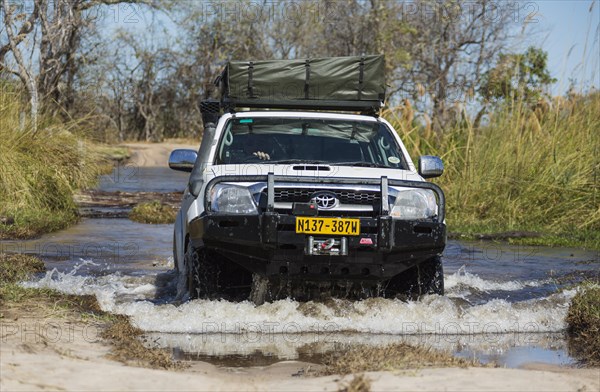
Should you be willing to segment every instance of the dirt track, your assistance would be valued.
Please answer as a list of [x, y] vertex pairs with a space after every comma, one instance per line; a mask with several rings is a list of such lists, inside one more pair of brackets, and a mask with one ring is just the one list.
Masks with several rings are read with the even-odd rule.
[[174, 143], [166, 142], [168, 143], [127, 143], [123, 145], [130, 149], [131, 153], [130, 163], [137, 166], [144, 167], [149, 167], [166, 166], [170, 152], [175, 149], [192, 149], [197, 150], [199, 146], [199, 141], [197, 145], [192, 144]]
[[[129, 212], [132, 207], [139, 203], [158, 200], [177, 209], [181, 200], [181, 192], [137, 192], [115, 191], [105, 191], [98, 189], [89, 189], [77, 193], [74, 198], [80, 210], [80, 216], [88, 218], [127, 218]], [[170, 152], [175, 149], [195, 149], [199, 147], [192, 144], [174, 143], [127, 143], [122, 145], [130, 149], [131, 157], [126, 164], [137, 167], [167, 167]]]

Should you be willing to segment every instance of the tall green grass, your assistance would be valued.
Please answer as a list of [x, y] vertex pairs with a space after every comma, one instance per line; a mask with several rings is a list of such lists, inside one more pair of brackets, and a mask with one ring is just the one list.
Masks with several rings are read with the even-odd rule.
[[0, 238], [27, 237], [62, 228], [77, 220], [77, 210], [73, 200], [73, 194], [77, 189], [87, 187], [95, 182], [98, 174], [97, 158], [90, 145], [82, 138], [78, 123], [74, 121], [65, 123], [42, 118], [36, 132], [23, 118], [26, 109], [18, 91], [5, 86], [0, 95]]
[[450, 231], [472, 234], [506, 231], [533, 231], [545, 234], [542, 239], [528, 240], [546, 244], [573, 245], [600, 248], [600, 93], [596, 92], [587, 95], [555, 100], [549, 105], [532, 109], [518, 102], [503, 106], [490, 113], [488, 121], [476, 128], [465, 114], [462, 122], [442, 133], [437, 133], [413, 120], [409, 107], [386, 111], [385, 116], [394, 125], [413, 157], [429, 154], [441, 156], [445, 164], [445, 174], [435, 181], [444, 189], [447, 197], [447, 221]]

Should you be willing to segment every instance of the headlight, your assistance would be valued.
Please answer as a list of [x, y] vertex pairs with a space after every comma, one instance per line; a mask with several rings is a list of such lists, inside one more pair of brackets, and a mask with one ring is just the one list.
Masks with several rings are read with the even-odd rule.
[[390, 214], [392, 217], [403, 220], [414, 220], [431, 218], [437, 215], [437, 203], [435, 195], [433, 191], [425, 189], [414, 189], [410, 190], [399, 190], [395, 202], [391, 207]]
[[211, 211], [215, 212], [233, 214], [258, 214], [257, 206], [250, 192], [247, 188], [238, 186], [221, 184], [218, 184], [213, 187], [210, 193], [210, 207]]

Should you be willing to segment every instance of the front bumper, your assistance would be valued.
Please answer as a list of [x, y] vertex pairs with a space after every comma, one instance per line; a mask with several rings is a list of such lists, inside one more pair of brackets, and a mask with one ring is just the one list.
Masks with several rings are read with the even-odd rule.
[[248, 270], [266, 276], [283, 275], [288, 278], [320, 280], [338, 279], [357, 280], [373, 279], [378, 280], [388, 279], [421, 262], [442, 253], [446, 240], [446, 224], [435, 222], [403, 221], [395, 220], [388, 216], [376, 218], [361, 218], [361, 236], [347, 236], [348, 248], [348, 256], [305, 256], [307, 235], [295, 233], [295, 216], [272, 213], [266, 213], [259, 216], [207, 215], [192, 221], [190, 225], [190, 237], [194, 246], [204, 246], [211, 249]]
[[[281, 177], [269, 176], [223, 176], [212, 179], [205, 188], [206, 196], [217, 183], [225, 182], [264, 181], [267, 185], [267, 205], [259, 215], [249, 216], [212, 214], [208, 212], [190, 222], [188, 229], [193, 246], [210, 248], [222, 256], [252, 272], [271, 277], [278, 276], [288, 279], [317, 280], [383, 280], [388, 279], [434, 256], [441, 255], [446, 244], [446, 226], [444, 222], [445, 198], [440, 188], [431, 183], [399, 180], [375, 179]], [[277, 181], [322, 184], [358, 184], [380, 185], [381, 205], [377, 217], [360, 217], [360, 236], [346, 236], [347, 255], [306, 255], [307, 235], [295, 233], [296, 216], [275, 212], [275, 185]], [[438, 215], [434, 221], [405, 221], [393, 219], [388, 212], [388, 193], [390, 185], [395, 186], [432, 189], [438, 196]], [[204, 211], [211, 211], [208, 203]], [[337, 236], [319, 236], [323, 239]]]

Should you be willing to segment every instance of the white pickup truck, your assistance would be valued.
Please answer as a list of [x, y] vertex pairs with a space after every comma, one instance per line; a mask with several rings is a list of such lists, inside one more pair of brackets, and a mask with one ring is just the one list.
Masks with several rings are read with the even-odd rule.
[[443, 294], [443, 276], [441, 256], [446, 242], [444, 194], [439, 187], [424, 179], [442, 175], [443, 165], [439, 157], [421, 156], [417, 170], [397, 133], [390, 124], [375, 113], [363, 114], [330, 113], [313, 110], [223, 110], [222, 106], [205, 116], [205, 131], [199, 150], [174, 150], [169, 159], [171, 169], [191, 172], [190, 178], [174, 228], [174, 252], [175, 266], [179, 274], [178, 295], [183, 298], [225, 298], [233, 300], [250, 299], [258, 303], [288, 296], [300, 299], [314, 298], [323, 294], [361, 297], [379, 295], [390, 297], [416, 296], [429, 293]]

